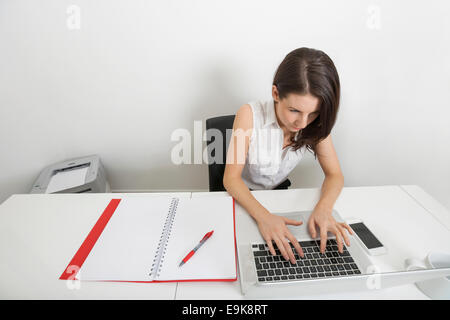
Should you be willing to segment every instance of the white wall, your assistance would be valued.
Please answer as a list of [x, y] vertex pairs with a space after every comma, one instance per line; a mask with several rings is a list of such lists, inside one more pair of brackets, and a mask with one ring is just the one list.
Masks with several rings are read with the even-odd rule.
[[[345, 177], [345, 186], [397, 184], [418, 184], [450, 209], [450, 105], [450, 5], [448, 1], [348, 1], [174, 0], [169, 1], [81, 0], [0, 0], [0, 202], [14, 193], [27, 193], [44, 166], [66, 159], [95, 153], [101, 156], [113, 190], [206, 190], [208, 186], [207, 165], [173, 165], [170, 159], [171, 149], [177, 143], [170, 140], [171, 133], [178, 128], [193, 130], [194, 121], [218, 115], [233, 114], [243, 103], [270, 97], [271, 83], [276, 68], [287, 53], [296, 48], [304, 46], [322, 49], [333, 59], [340, 74], [342, 89], [341, 111], [333, 135]], [[309, 155], [290, 175], [295, 187], [321, 186], [323, 177], [320, 167]], [[80, 8], [80, 29], [73, 30], [74, 12], [66, 12], [71, 4]]]

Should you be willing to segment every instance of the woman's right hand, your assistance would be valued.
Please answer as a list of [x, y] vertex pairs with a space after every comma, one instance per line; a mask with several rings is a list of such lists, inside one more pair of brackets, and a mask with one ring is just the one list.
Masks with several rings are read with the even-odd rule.
[[282, 255], [286, 260], [290, 260], [292, 264], [297, 263], [288, 240], [292, 243], [298, 254], [303, 258], [304, 254], [302, 249], [296, 238], [292, 235], [287, 226], [288, 225], [301, 226], [303, 222], [272, 214], [267, 210], [259, 216], [257, 220], [257, 224], [261, 234], [267, 244], [272, 255], [276, 255], [272, 241], [275, 242]]

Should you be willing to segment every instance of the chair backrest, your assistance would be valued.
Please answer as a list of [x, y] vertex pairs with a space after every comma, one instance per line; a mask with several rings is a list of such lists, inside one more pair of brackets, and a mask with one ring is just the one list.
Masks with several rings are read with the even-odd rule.
[[[226, 162], [226, 156], [232, 131], [235, 115], [228, 115], [226, 116], [222, 116], [211, 118], [206, 120], [207, 140], [208, 163], [209, 179], [209, 191], [226, 191], [223, 185], [223, 179]], [[291, 184], [290, 180], [287, 179], [273, 189], [287, 189]], [[216, 134], [220, 135], [222, 139], [222, 145], [219, 144], [220, 141], [215, 142]], [[208, 130], [210, 129], [217, 129], [215, 130]]]
[[[226, 116], [222, 116], [211, 118], [206, 120], [207, 140], [208, 163], [209, 179], [209, 191], [225, 191], [223, 184], [223, 179], [226, 162], [226, 155], [233, 126], [235, 115], [228, 115]], [[222, 146], [218, 145], [219, 141], [215, 143], [216, 135], [220, 132], [222, 139]], [[215, 130], [208, 130], [210, 129], [217, 129]]]

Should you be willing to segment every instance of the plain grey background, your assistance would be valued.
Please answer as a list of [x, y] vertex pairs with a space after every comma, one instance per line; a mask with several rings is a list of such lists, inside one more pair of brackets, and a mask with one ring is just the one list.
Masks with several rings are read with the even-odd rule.
[[[162, 1], [88, 0], [78, 1], [56, 0], [48, 1], [0, 0], [0, 203], [14, 193], [27, 193], [44, 166], [71, 158], [94, 154], [101, 155], [113, 191], [208, 190], [207, 165], [176, 165], [171, 162], [171, 150], [178, 143], [170, 140], [173, 131], [182, 127], [193, 133], [194, 122], [215, 116], [235, 113], [240, 106], [250, 101], [270, 98], [274, 71], [288, 52], [299, 47], [310, 47], [322, 50], [332, 58], [339, 72], [342, 88], [341, 110], [332, 134], [345, 178], [345, 186], [417, 184], [450, 209], [450, 110], [450, 3], [446, 1], [346, 1], [178, 0]], [[323, 174], [317, 161], [309, 154], [290, 176], [294, 187], [321, 187]]]

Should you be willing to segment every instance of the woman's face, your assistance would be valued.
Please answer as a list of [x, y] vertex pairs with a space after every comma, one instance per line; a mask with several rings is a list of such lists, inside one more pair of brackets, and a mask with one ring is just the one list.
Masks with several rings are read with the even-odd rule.
[[319, 106], [319, 99], [309, 94], [301, 95], [292, 93], [287, 95], [286, 97], [280, 100], [276, 86], [273, 86], [272, 96], [276, 104], [276, 114], [279, 125], [283, 130], [291, 132], [298, 132], [315, 120], [320, 115], [318, 104]]

